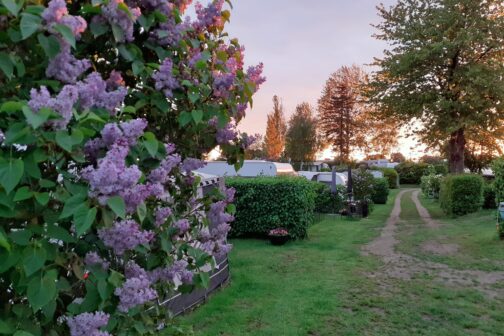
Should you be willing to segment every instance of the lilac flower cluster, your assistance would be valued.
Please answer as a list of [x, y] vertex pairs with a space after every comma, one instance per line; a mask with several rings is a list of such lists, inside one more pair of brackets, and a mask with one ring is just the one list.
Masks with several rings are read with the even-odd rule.
[[213, 90], [213, 94], [215, 97], [226, 98], [230, 96], [230, 92], [233, 88], [236, 76], [236, 74], [232, 73], [227, 73], [222, 71], [214, 70], [212, 73], [213, 81], [212, 86]]
[[115, 110], [123, 101], [127, 93], [127, 89], [122, 86], [113, 91], [106, 91], [106, 83], [97, 72], [91, 74], [82, 82], [78, 82], [75, 84], [69, 84], [64, 86], [56, 97], [53, 98], [45, 86], [41, 86], [39, 90], [33, 89], [30, 92], [30, 98], [28, 105], [34, 112], [38, 112], [42, 108], [49, 108], [61, 116], [60, 120], [49, 121], [49, 124], [55, 129], [65, 129], [73, 115], [73, 108], [79, 101], [81, 108], [85, 109], [93, 107], [106, 108], [112, 115]]
[[135, 220], [123, 220], [121, 221], [116, 221], [112, 227], [98, 230], [98, 236], [106, 246], [112, 248], [116, 255], [123, 255], [126, 251], [134, 249], [137, 246], [143, 244], [148, 244], [154, 237], [154, 233], [151, 231], [143, 231]]
[[108, 270], [110, 263], [101, 258], [96, 252], [88, 252], [84, 258], [84, 262], [86, 266], [92, 266], [97, 265], [101, 266], [103, 270]]
[[75, 83], [78, 77], [83, 74], [86, 70], [90, 68], [91, 64], [89, 60], [77, 60], [71, 53], [71, 49], [69, 44], [60, 34], [55, 28], [55, 25], [60, 24], [69, 27], [76, 39], [80, 39], [81, 34], [87, 29], [87, 23], [82, 17], [69, 15], [65, 0], [51, 0], [42, 14], [46, 27], [49, 32], [57, 37], [60, 45], [60, 53], [50, 61], [46, 70], [46, 75], [66, 83]]
[[224, 22], [221, 14], [224, 3], [224, 0], [215, 0], [210, 2], [207, 7], [203, 7], [202, 3], [196, 3], [195, 8], [197, 17], [197, 21], [193, 22], [193, 26], [196, 31], [201, 31], [206, 29], [219, 28], [223, 26]]
[[130, 42], [134, 40], [133, 33], [134, 35], [134, 24], [138, 18], [142, 15], [139, 7], [132, 8], [128, 8], [129, 13], [119, 7], [122, 6], [126, 6], [123, 0], [110, 0], [107, 5], [102, 7], [102, 12], [101, 17], [97, 17], [96, 21], [105, 19], [110, 25], [118, 27], [122, 32], [123, 36], [119, 37], [115, 37], [119, 39], [118, 42]]
[[29, 92], [31, 98], [28, 103], [29, 107], [35, 112], [37, 112], [42, 108], [49, 108], [61, 116], [61, 119], [50, 121], [49, 124], [55, 129], [65, 129], [72, 117], [73, 113], [73, 107], [79, 98], [79, 94], [77, 88], [71, 85], [66, 85], [55, 98], [52, 98], [49, 92], [45, 86], [41, 86], [40, 90], [33, 89]]
[[151, 282], [145, 275], [140, 274], [135, 277], [127, 278], [122, 287], [116, 288], [114, 292], [115, 295], [118, 296], [120, 301], [118, 307], [119, 310], [126, 313], [130, 309], [139, 305], [142, 305], [157, 298], [157, 292], [151, 287]]
[[179, 87], [179, 84], [173, 75], [173, 69], [172, 71], [173, 64], [170, 58], [166, 58], [161, 64], [159, 71], [157, 71], [151, 76], [155, 81], [155, 86], [156, 90], [162, 90], [165, 96], [169, 98], [173, 97], [173, 90]]
[[241, 148], [245, 150], [247, 149], [257, 141], [260, 137], [260, 135], [258, 134], [253, 135], [249, 135], [245, 133], [243, 133], [241, 139], [241, 145], [240, 143]]
[[173, 155], [168, 155], [165, 159], [161, 161], [160, 166], [155, 169], [151, 171], [148, 178], [150, 182], [155, 183], [166, 183], [171, 172], [173, 168], [177, 167], [181, 161], [181, 157], [177, 154], [171, 154]]
[[109, 332], [100, 331], [99, 329], [107, 325], [110, 317], [109, 315], [101, 311], [98, 311], [93, 313], [84, 313], [77, 315], [73, 317], [66, 318], [67, 324], [70, 330], [70, 336], [110, 336]]
[[266, 79], [262, 74], [264, 67], [263, 63], [261, 63], [256, 66], [252, 66], [247, 69], [247, 74], [246, 74], [248, 81], [252, 82], [253, 83], [255, 87], [255, 91], [259, 90], [260, 85], [264, 83]]
[[186, 172], [191, 172], [195, 170], [199, 169], [205, 166], [205, 163], [201, 160], [193, 158], [185, 158], [182, 164], [182, 170]]
[[155, 225], [159, 227], [160, 226], [164, 224], [172, 214], [173, 213], [170, 207], [161, 207], [155, 210]]
[[188, 269], [188, 265], [187, 261], [183, 260], [176, 260], [171, 266], [167, 267], [161, 267], [154, 270], [149, 274], [151, 281], [154, 283], [161, 281], [171, 283], [178, 287], [181, 284], [191, 284], [193, 280], [193, 273]]

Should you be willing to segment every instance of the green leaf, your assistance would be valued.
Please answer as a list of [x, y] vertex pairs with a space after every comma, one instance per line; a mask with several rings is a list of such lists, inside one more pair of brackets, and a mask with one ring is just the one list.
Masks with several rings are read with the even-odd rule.
[[68, 152], [71, 152], [74, 144], [74, 140], [71, 135], [70, 136], [66, 130], [57, 131], [55, 139], [57, 144], [62, 148]]
[[146, 217], [147, 213], [146, 203], [145, 205], [144, 201], [137, 206], [137, 214], [139, 218], [141, 223], [143, 222]]
[[186, 112], [182, 112], [179, 116], [178, 121], [179, 119], [180, 127], [183, 127], [190, 123], [192, 119], [192, 115], [190, 113]]
[[57, 293], [56, 282], [57, 276], [57, 272], [53, 270], [46, 273], [42, 278], [36, 277], [29, 282], [27, 290], [27, 298], [31, 305], [34, 312], [45, 306], [55, 298]]
[[152, 157], [155, 157], [157, 153], [159, 145], [159, 143], [155, 136], [152, 132], [146, 132], [144, 135], [145, 140], [143, 143], [145, 147], [149, 153]]
[[0, 227], [0, 246], [4, 248], [8, 251], [12, 250], [11, 249], [11, 247], [8, 241], [7, 236], [3, 228]]
[[10, 239], [15, 243], [22, 246], [27, 246], [29, 243], [32, 236], [32, 234], [31, 230], [27, 229], [22, 229], [24, 230], [12, 231], [9, 234]]
[[112, 270], [110, 275], [107, 281], [115, 287], [121, 287], [124, 280], [124, 276], [120, 273], [116, 272], [117, 271]]
[[8, 101], [4, 103], [3, 103], [1, 107], [0, 108], [0, 112], [4, 112], [11, 113], [16, 112], [22, 109], [23, 105], [23, 103], [14, 101]]
[[77, 235], [79, 236], [87, 232], [92, 225], [96, 217], [97, 209], [95, 208], [88, 209], [87, 207], [82, 207], [77, 209], [76, 213], [74, 215], [74, 223], [76, 230]]
[[199, 100], [200, 96], [201, 95], [197, 92], [193, 91], [189, 91], [188, 96], [189, 100], [193, 103], [194, 103]]
[[115, 197], [110, 197], [107, 201], [107, 205], [113, 210], [116, 215], [122, 218], [126, 218], [126, 206], [124, 201], [122, 197], [118, 196], [113, 196]]
[[47, 235], [51, 238], [57, 239], [67, 243], [70, 243], [75, 242], [75, 238], [65, 229], [62, 227], [52, 224], [54, 225], [48, 225], [47, 228]]
[[17, 190], [13, 200], [14, 201], [16, 202], [25, 200], [30, 198], [33, 197], [33, 192], [27, 186], [23, 186]]
[[12, 335], [15, 336], [35, 336], [31, 333], [26, 331], [19, 330], [17, 331]]
[[45, 192], [41, 193], [36, 192], [38, 193], [35, 193], [35, 198], [38, 203], [43, 206], [45, 206], [49, 201], [49, 193]]
[[66, 200], [62, 212], [60, 216], [61, 219], [66, 218], [71, 216], [76, 212], [78, 208], [85, 206], [84, 202], [87, 196], [82, 194], [78, 194], [73, 196]]
[[0, 319], [0, 334], [5, 334], [9, 335], [13, 333], [15, 329], [12, 322], [2, 319], [1, 321]]
[[43, 267], [45, 262], [47, 258], [46, 249], [30, 246], [29, 246], [24, 249], [23, 254], [23, 265], [26, 275], [29, 276], [33, 274]]
[[114, 38], [116, 42], [123, 42], [124, 40], [124, 32], [122, 28], [116, 24], [113, 24], [111, 25]]
[[18, 3], [14, 0], [1, 0], [1, 3], [6, 7], [8, 11], [16, 17], [17, 17], [17, 15], [22, 6], [23, 6], [24, 0], [22, 0]]
[[21, 34], [23, 39], [25, 39], [32, 35], [34, 33], [40, 28], [42, 20], [41, 17], [32, 14], [26, 13], [22, 13], [22, 17], [20, 23]]
[[91, 22], [89, 26], [91, 31], [95, 38], [102, 35], [106, 33], [109, 29], [109, 28], [107, 25], [96, 22]]
[[142, 61], [134, 61], [132, 64], [133, 75], [134, 74], [136, 76], [140, 74], [145, 69], [145, 65], [144, 64]]
[[199, 273], [199, 280], [201, 281], [201, 285], [205, 288], [207, 288], [209, 284], [210, 280], [210, 277], [208, 273], [207, 273], [201, 272], [203, 273]]
[[23, 106], [22, 109], [24, 115], [28, 123], [35, 129], [36, 129], [47, 121], [52, 112], [51, 111], [51, 110], [46, 108], [42, 108], [36, 113], [35, 113], [27, 106]]
[[9, 55], [4, 52], [0, 52], [0, 68], [8, 79], [11, 79], [13, 75], [13, 71], [14, 69], [13, 64], [9, 56]]
[[44, 34], [40, 33], [37, 37], [40, 44], [44, 50], [45, 53], [48, 58], [51, 59], [57, 56], [60, 51], [60, 45], [58, 41], [55, 36], [51, 35], [52, 36], [46, 37]]
[[202, 121], [203, 117], [203, 111], [199, 110], [193, 110], [191, 113], [193, 119], [195, 123], [195, 124], [199, 124]]
[[76, 42], [75, 37], [70, 27], [67, 26], [62, 24], [55, 24], [51, 27], [55, 30], [60, 33], [63, 38], [67, 42], [75, 49], [76, 45]]
[[8, 194], [17, 186], [21, 179], [23, 175], [24, 171], [24, 163], [20, 158], [15, 160], [11, 160], [7, 162], [0, 163], [0, 183]]

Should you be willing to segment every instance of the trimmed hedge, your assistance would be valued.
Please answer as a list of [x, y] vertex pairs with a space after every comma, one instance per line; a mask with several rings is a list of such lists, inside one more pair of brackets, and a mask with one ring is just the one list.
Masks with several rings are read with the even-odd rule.
[[236, 189], [235, 203], [236, 207], [235, 221], [231, 223], [231, 236], [266, 236], [271, 229], [282, 227], [288, 230], [291, 237], [295, 239], [306, 237], [308, 227], [314, 222], [315, 194], [312, 182], [300, 177], [260, 177], [256, 178], [227, 178], [225, 184]]
[[383, 169], [379, 169], [383, 172], [385, 178], [388, 180], [388, 185], [390, 189], [395, 189], [399, 188], [399, 175], [397, 171], [393, 168], [381, 168]]
[[482, 177], [478, 175], [468, 174], [461, 174], [459, 175], [449, 175], [444, 178], [441, 184], [440, 193], [440, 203], [441, 207], [447, 214], [457, 216], [475, 212], [481, 209], [483, 204], [483, 192], [484, 182]]
[[484, 184], [483, 193], [484, 197], [483, 208], [486, 209], [495, 209], [497, 208], [496, 195], [494, 183], [486, 183]]
[[491, 166], [495, 176], [494, 187], [495, 192], [496, 196], [496, 201], [497, 203], [502, 202], [504, 201], [504, 158], [499, 158], [495, 160], [494, 160]]
[[374, 180], [373, 191], [371, 198], [374, 204], [386, 204], [387, 202], [388, 197], [389, 193], [389, 184], [390, 180], [386, 178], [379, 178]]
[[428, 164], [422, 163], [416, 163], [409, 161], [398, 164], [395, 168], [399, 175], [400, 184], [421, 184], [421, 177], [427, 172], [428, 168]]
[[320, 213], [337, 213], [344, 207], [344, 203], [346, 190], [345, 186], [337, 185], [337, 192], [333, 195], [329, 186], [323, 183], [317, 182], [313, 182], [313, 186], [315, 194], [315, 212]]

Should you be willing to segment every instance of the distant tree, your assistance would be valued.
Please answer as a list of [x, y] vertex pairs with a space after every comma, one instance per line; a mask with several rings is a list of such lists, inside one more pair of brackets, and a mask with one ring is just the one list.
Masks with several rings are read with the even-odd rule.
[[350, 155], [356, 149], [363, 150], [368, 153], [375, 152], [387, 154], [397, 142], [398, 129], [390, 117], [386, 120], [378, 118], [372, 113], [373, 107], [366, 99], [365, 91], [369, 76], [359, 67], [354, 65], [350, 67], [344, 66], [333, 73], [327, 81], [319, 101], [319, 126], [324, 139], [333, 145], [333, 149], [337, 155], [336, 159], [345, 162], [349, 161]]
[[271, 160], [279, 160], [284, 150], [285, 144], [286, 124], [283, 110], [283, 106], [279, 98], [275, 95], [273, 98], [273, 111], [268, 115], [267, 120], [267, 124], [266, 135], [264, 141], [264, 145], [266, 153], [267, 158]]
[[384, 159], [387, 157], [383, 154], [368, 154], [367, 156], [366, 154], [365, 160], [377, 160]]
[[442, 157], [441, 156], [429, 155], [426, 154], [419, 158], [419, 162], [424, 163], [431, 165], [441, 164], [445, 163], [445, 159]]
[[313, 113], [312, 108], [308, 103], [303, 102], [296, 107], [296, 111], [291, 117], [288, 123], [288, 128], [286, 134], [285, 156], [289, 158], [294, 162], [311, 162], [315, 161], [315, 155], [319, 147], [317, 131], [317, 121]]
[[256, 141], [247, 149], [245, 151], [245, 159], [250, 160], [266, 159], [267, 157], [266, 153], [265, 148], [264, 140], [262, 135], [257, 135]]
[[449, 169], [453, 173], [462, 173], [464, 169], [464, 155], [468, 134], [492, 133], [501, 127], [504, 116], [504, 86], [501, 81], [504, 76], [504, 63], [502, 59], [504, 48], [504, 5], [502, 0], [398, 0], [397, 4], [388, 9], [381, 5], [377, 8], [384, 21], [377, 25], [379, 32], [376, 37], [387, 42], [391, 46], [382, 59], [376, 59], [374, 65], [380, 68], [375, 75], [369, 92], [377, 106], [376, 112], [385, 117], [393, 117], [405, 124], [415, 120], [423, 124], [423, 130], [417, 134], [428, 146], [440, 148], [447, 145]]
[[406, 161], [406, 160], [405, 156], [401, 153], [399, 152], [395, 152], [390, 155], [390, 161], [396, 163], [401, 163]]

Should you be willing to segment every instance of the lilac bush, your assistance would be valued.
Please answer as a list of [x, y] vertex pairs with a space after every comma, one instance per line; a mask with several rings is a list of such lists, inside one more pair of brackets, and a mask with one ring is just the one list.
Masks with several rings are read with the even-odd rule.
[[0, 333], [10, 335], [113, 335], [188, 334], [169, 319], [170, 314], [159, 303], [177, 292], [188, 292], [208, 284], [209, 274], [216, 266], [216, 259], [230, 251], [227, 236], [233, 216], [233, 189], [223, 189], [202, 197], [198, 192], [199, 177], [192, 172], [201, 167], [203, 155], [219, 144], [230, 163], [239, 163], [254, 138], [238, 131], [236, 127], [245, 114], [253, 95], [264, 81], [261, 64], [244, 70], [244, 49], [236, 39], [229, 39], [223, 28], [231, 15], [224, 0], [217, 0], [205, 5], [195, 4], [195, 18], [182, 17], [191, 0], [101, 0], [70, 2], [59, 0], [32, 2], [13, 0], [0, 3], [0, 45], [0, 290]]

